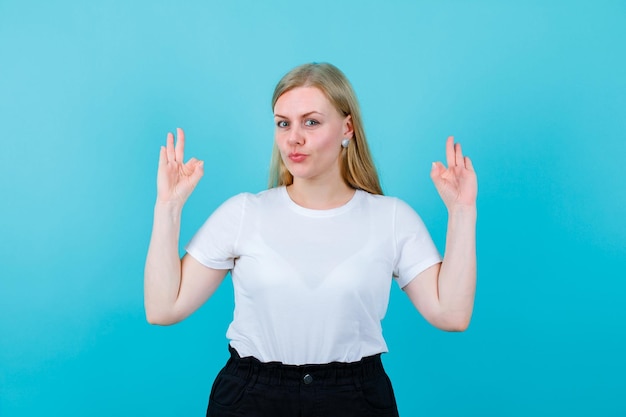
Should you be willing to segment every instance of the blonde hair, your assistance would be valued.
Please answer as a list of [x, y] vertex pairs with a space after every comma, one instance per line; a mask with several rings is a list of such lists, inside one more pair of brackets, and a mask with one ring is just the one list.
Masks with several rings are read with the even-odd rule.
[[[373, 194], [383, 195], [376, 169], [372, 159], [366, 139], [358, 103], [356, 96], [350, 83], [343, 73], [337, 67], [327, 63], [310, 63], [296, 67], [285, 75], [276, 86], [272, 99], [272, 110], [281, 95], [297, 87], [315, 87], [322, 91], [335, 108], [344, 116], [350, 115], [354, 131], [354, 135], [347, 148], [342, 148], [340, 172], [345, 182], [353, 188], [363, 190]], [[276, 144], [274, 144], [270, 169], [269, 188], [293, 184], [293, 177], [284, 164]]]

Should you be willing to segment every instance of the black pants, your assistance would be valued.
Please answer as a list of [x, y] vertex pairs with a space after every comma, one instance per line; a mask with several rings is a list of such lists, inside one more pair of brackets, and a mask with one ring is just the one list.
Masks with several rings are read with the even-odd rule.
[[226, 365], [219, 373], [212, 387], [207, 413], [207, 417], [259, 417], [263, 416], [284, 417], [398, 417], [398, 412], [391, 384], [380, 359], [380, 354], [364, 358], [360, 361], [351, 363], [334, 363], [319, 365], [284, 365], [278, 362], [263, 363], [252, 357], [240, 358], [236, 350], [229, 346], [231, 356]]

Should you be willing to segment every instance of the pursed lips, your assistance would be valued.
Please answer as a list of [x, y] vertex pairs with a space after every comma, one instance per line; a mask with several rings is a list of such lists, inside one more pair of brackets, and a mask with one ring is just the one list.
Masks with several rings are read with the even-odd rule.
[[301, 162], [305, 160], [307, 156], [306, 154], [297, 153], [295, 152], [291, 152], [293, 153], [289, 153], [288, 157], [291, 161], [296, 162]]

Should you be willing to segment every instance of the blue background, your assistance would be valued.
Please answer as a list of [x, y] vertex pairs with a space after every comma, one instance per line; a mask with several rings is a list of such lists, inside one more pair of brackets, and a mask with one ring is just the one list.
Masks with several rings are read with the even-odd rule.
[[445, 244], [446, 212], [428, 177], [432, 160], [444, 160], [444, 138], [453, 133], [473, 160], [479, 176], [478, 285], [475, 313], [469, 330], [461, 334], [444, 333], [427, 325], [395, 285], [384, 329], [391, 352], [384, 357], [403, 416], [626, 416], [626, 308], [625, 144], [626, 116], [626, 2], [374, 1], [292, 3], [287, 1], [36, 1], [0, 0], [0, 188], [0, 415], [4, 417], [37, 415], [92, 416], [119, 415], [184, 416], [203, 415], [213, 378], [227, 358], [225, 332], [232, 313], [232, 287], [228, 279], [211, 300], [187, 321], [169, 328], [148, 326], [143, 315], [143, 265], [150, 235], [158, 153], [167, 132], [181, 125], [188, 135], [187, 155], [205, 159], [205, 176], [185, 208], [181, 237], [184, 244], [216, 206], [234, 193], [264, 189], [273, 135], [270, 99], [274, 85], [287, 70], [306, 61], [329, 61], [341, 68], [352, 81], [361, 102], [370, 143], [386, 193], [404, 198], [421, 214], [441, 251]]

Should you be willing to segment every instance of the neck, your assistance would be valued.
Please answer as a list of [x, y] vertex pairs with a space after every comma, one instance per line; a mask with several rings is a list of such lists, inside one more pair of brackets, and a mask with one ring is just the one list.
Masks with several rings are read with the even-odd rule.
[[345, 205], [354, 196], [355, 190], [342, 181], [331, 185], [327, 184], [322, 184], [311, 181], [301, 180], [294, 178], [294, 183], [287, 187], [288, 194], [295, 203], [305, 208], [323, 210], [336, 208]]

